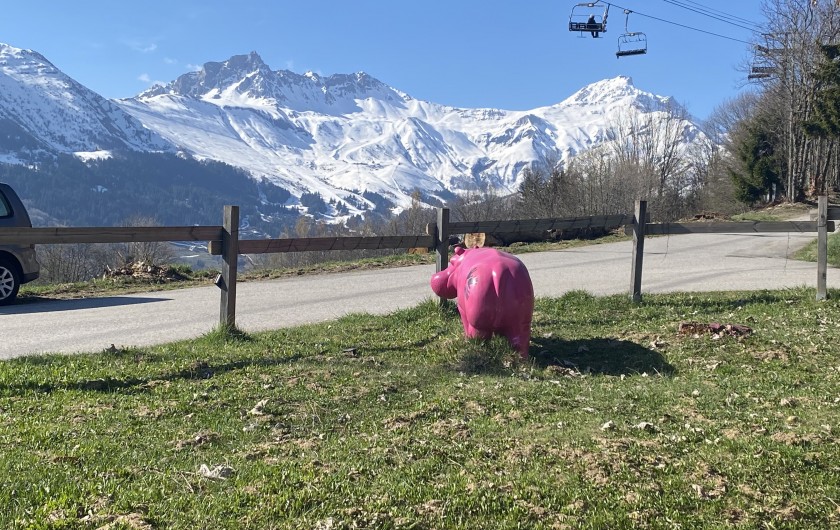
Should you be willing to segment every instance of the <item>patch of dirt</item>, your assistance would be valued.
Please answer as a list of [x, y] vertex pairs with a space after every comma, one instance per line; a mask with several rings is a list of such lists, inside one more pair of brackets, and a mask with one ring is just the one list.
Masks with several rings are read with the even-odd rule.
[[680, 222], [695, 221], [728, 221], [730, 220], [728, 216], [724, 214], [716, 212], [701, 212], [690, 217], [681, 219]]
[[745, 484], [740, 484], [738, 487], [738, 491], [745, 496], [751, 499], [760, 501], [764, 499], [764, 494], [749, 485]]
[[437, 499], [433, 499], [415, 507], [415, 511], [420, 515], [425, 517], [432, 516], [438, 517], [442, 515], [446, 505], [445, 501]]
[[470, 437], [470, 429], [465, 421], [458, 419], [446, 419], [444, 420], [438, 420], [430, 426], [430, 431], [438, 436], [450, 439], [463, 440]]
[[97, 530], [115, 530], [119, 529], [140, 530], [152, 530], [155, 528], [145, 519], [144, 515], [137, 513], [131, 513], [119, 515], [97, 515], [86, 517], [80, 521], [102, 526], [96, 526]]
[[775, 442], [790, 446], [806, 446], [818, 441], [818, 437], [810, 434], [802, 435], [792, 432], [777, 432], [770, 436], [770, 439]]
[[105, 271], [102, 275], [102, 279], [130, 278], [138, 280], [156, 283], [162, 283], [186, 281], [190, 279], [179, 272], [169, 267], [162, 267], [159, 265], [151, 265], [143, 261], [135, 261], [113, 269], [106, 264]]
[[103, 275], [103, 279], [107, 279], [130, 278], [135, 280], [156, 283], [165, 283], [191, 280], [171, 267], [148, 264], [142, 261], [138, 262], [132, 262], [113, 269], [106, 265]]
[[167, 410], [163, 408], [153, 409], [146, 405], [142, 405], [137, 407], [134, 412], [137, 417], [146, 418], [158, 419], [168, 414]]
[[764, 362], [781, 361], [785, 363], [789, 360], [789, 356], [786, 352], [778, 350], [770, 350], [766, 351], [756, 352], [751, 352], [751, 356], [755, 359]]
[[748, 518], [747, 514], [742, 509], [735, 507], [729, 507], [724, 510], [724, 515], [728, 523], [736, 526], [741, 524], [745, 522]]
[[420, 419], [425, 418], [429, 411], [425, 410], [420, 410], [405, 414], [399, 415], [383, 420], [382, 425], [389, 431], [394, 431], [409, 427], [415, 424]]
[[739, 429], [735, 428], [726, 428], [721, 431], [722, 436], [729, 440], [736, 440], [741, 438], [745, 435]]
[[696, 338], [702, 335], [710, 334], [713, 339], [719, 339], [725, 337], [744, 338], [752, 335], [752, 329], [748, 326], [737, 324], [712, 322], [710, 323], [703, 323], [690, 321], [688, 322], [680, 322], [678, 328], [678, 334], [683, 335], [689, 335]]
[[803, 516], [803, 514], [799, 508], [795, 505], [789, 505], [784, 507], [774, 510], [774, 514], [780, 519], [786, 521], [796, 521], [800, 520]]
[[[659, 444], [652, 440], [638, 440], [627, 438], [613, 439], [601, 438], [596, 440], [599, 444], [599, 450], [595, 452], [588, 452], [577, 450], [562, 455], [570, 464], [576, 466], [588, 480], [597, 486], [604, 486], [613, 482], [615, 475], [630, 472], [635, 478], [635, 482], [642, 490], [656, 491], [659, 487], [655, 477], [659, 470], [669, 465], [671, 461], [658, 450]], [[633, 454], [629, 451], [634, 446], [647, 449], [641, 454]]]
[[220, 434], [210, 431], [200, 431], [188, 439], [177, 441], [175, 445], [177, 450], [182, 450], [186, 448], [192, 448], [201, 446], [212, 443], [220, 438]]
[[728, 481], [721, 473], [705, 462], [701, 462], [695, 471], [688, 476], [692, 482], [691, 488], [700, 499], [715, 499], [724, 495], [728, 489]]

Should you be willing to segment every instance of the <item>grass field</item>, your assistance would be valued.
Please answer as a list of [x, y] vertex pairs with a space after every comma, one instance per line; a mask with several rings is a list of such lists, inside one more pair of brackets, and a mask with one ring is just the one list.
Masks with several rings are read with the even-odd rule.
[[[830, 267], [840, 267], [840, 232], [829, 234], [827, 242], [827, 262]], [[818, 249], [816, 239], [805, 247], [796, 253], [794, 257], [801, 260], [806, 261], [816, 262]]]
[[354, 315], [326, 324], [250, 335], [217, 332], [195, 341], [69, 357], [47, 356], [0, 362], [0, 528], [303, 528], [324, 529], [379, 528], [832, 528], [840, 525], [840, 291], [830, 291], [830, 300], [816, 303], [812, 289], [767, 292], [651, 295], [635, 306], [623, 296], [598, 298], [577, 291], [558, 299], [537, 300], [530, 359], [521, 363], [502, 340], [480, 343], [463, 340], [456, 311], [431, 303], [383, 317]]

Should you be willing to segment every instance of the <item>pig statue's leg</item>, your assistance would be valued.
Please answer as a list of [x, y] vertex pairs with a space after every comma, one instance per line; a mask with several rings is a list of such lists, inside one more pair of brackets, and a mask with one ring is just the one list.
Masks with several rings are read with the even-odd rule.
[[475, 327], [471, 324], [464, 318], [462, 318], [462, 322], [464, 326], [465, 335], [469, 338], [488, 339], [492, 337], [492, 332], [484, 330], [479, 329]]
[[492, 330], [488, 330], [477, 327], [475, 324], [482, 325], [482, 318], [487, 319], [482, 310], [483, 308], [474, 304], [469, 306], [467, 300], [459, 300], [459, 305], [458, 307], [465, 334], [469, 338], [488, 339], [492, 337]]
[[469, 322], [465, 314], [465, 312], [460, 303], [459, 303], [457, 307], [464, 331], [467, 336], [470, 336], [470, 330], [472, 327]]
[[506, 330], [505, 335], [511, 345], [520, 355], [522, 359], [526, 359], [529, 354], [529, 346], [531, 330], [530, 322], [528, 322], [508, 330]]

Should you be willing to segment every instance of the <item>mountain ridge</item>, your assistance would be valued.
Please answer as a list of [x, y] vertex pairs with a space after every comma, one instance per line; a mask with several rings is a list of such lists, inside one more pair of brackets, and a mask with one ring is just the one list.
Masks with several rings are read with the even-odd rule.
[[[337, 219], [376, 207], [369, 194], [374, 192], [398, 210], [410, 206], [414, 192], [419, 191], [427, 204], [440, 204], [456, 193], [489, 187], [503, 193], [516, 191], [523, 167], [548, 158], [563, 161], [608, 139], [610, 122], [621, 113], [645, 114], [679, 109], [673, 99], [638, 90], [630, 77], [622, 76], [589, 84], [557, 104], [521, 111], [486, 108], [459, 108], [416, 99], [364, 72], [324, 76], [311, 72], [299, 74], [286, 70], [272, 70], [256, 52], [207, 63], [197, 71], [186, 73], [169, 83], [155, 86], [130, 99], [106, 100], [72, 80], [37, 53], [0, 44], [0, 87], [13, 85], [15, 94], [27, 94], [29, 112], [46, 116], [40, 123], [13, 114], [0, 93], [0, 161], [19, 162], [32, 152], [75, 153], [78, 157], [108, 156], [108, 150], [180, 153], [196, 159], [222, 162], [247, 171], [257, 181], [264, 179], [291, 192], [287, 206], [306, 211], [299, 203], [301, 195], [315, 193], [334, 206], [327, 215]], [[695, 124], [685, 119], [685, 143], [689, 143], [701, 134]], [[19, 142], [34, 144], [22, 149], [8, 138], [30, 135]], [[26, 74], [27, 68], [43, 72], [41, 79]]]
[[[81, 152], [120, 148], [151, 151], [172, 150], [171, 144], [143, 126], [117, 104], [91, 91], [62, 72], [38, 52], [13, 47], [0, 42], [0, 133], [13, 134], [18, 138], [20, 150], [26, 152]], [[0, 148], [14, 146], [12, 142]], [[53, 124], [61, 124], [57, 129]]]

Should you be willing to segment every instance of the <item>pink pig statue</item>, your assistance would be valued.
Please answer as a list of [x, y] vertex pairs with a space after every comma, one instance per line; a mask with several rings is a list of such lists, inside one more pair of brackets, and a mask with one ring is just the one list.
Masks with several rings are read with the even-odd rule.
[[525, 265], [516, 257], [508, 253], [489, 248], [464, 249], [457, 247], [448, 267], [431, 278], [431, 288], [438, 296], [449, 299], [457, 298], [457, 304], [466, 336], [470, 338], [489, 338], [494, 334], [503, 335], [524, 359], [528, 357], [534, 301], [533, 286]]

